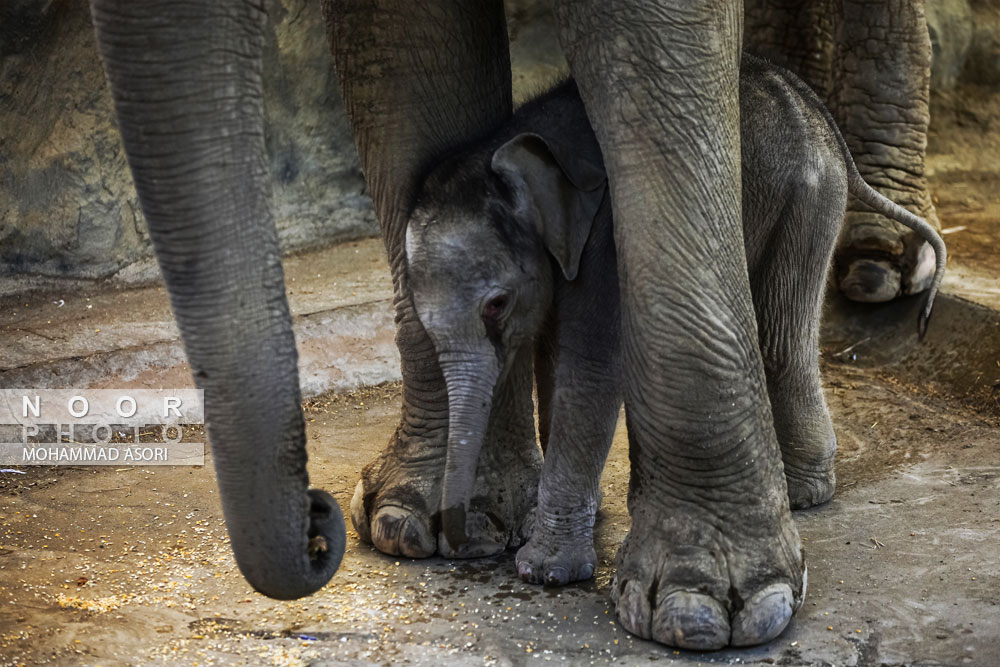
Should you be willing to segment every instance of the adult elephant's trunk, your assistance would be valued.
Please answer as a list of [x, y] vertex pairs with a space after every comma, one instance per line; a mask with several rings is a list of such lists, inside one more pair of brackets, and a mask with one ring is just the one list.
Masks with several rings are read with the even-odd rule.
[[469, 541], [466, 531], [466, 519], [473, 490], [475, 485], [478, 459], [485, 438], [493, 401], [493, 394], [499, 375], [498, 360], [491, 351], [487, 353], [443, 353], [439, 358], [447, 387], [449, 411], [447, 455], [441, 502], [441, 518], [442, 532], [453, 554]]
[[93, 16], [129, 162], [196, 383], [205, 393], [207, 422], [227, 526], [238, 565], [250, 584], [261, 593], [280, 599], [298, 598], [320, 589], [337, 570], [345, 545], [345, 526], [336, 502], [322, 491], [309, 490], [295, 348], [276, 232], [270, 209], [263, 126], [261, 59], [268, 19], [260, 4], [227, 0], [206, 3], [138, 2], [131, 0], [92, 0]]

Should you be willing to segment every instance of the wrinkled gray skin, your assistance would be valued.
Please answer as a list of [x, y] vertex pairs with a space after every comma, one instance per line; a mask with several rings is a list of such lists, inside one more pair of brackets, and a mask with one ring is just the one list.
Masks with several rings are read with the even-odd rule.
[[[601, 153], [572, 80], [528, 103], [488, 141], [447, 157], [423, 180], [405, 237], [410, 283], [417, 312], [437, 350], [448, 387], [451, 422], [444, 487], [444, 539], [454, 546], [466, 540], [464, 520], [492, 401], [483, 399], [517, 359], [534, 349], [544, 461], [533, 534], [517, 556], [518, 573], [525, 581], [558, 585], [591, 577], [596, 563], [592, 531], [599, 500], [599, 478], [611, 443], [621, 401], [619, 294], [612, 222]], [[927, 238], [939, 254], [938, 273], [924, 312], [928, 316], [946, 261], [943, 243], [931, 226], [881, 197], [862, 181], [835, 125], [817, 97], [797, 76], [744, 54], [740, 80], [744, 241], [768, 388], [792, 508], [809, 507], [830, 499], [834, 490], [835, 435], [822, 392], [818, 366], [818, 324], [826, 272], [843, 217], [848, 190]]]
[[[458, 554], [479, 531], [468, 529], [466, 517], [496, 382], [505, 376], [517, 360], [536, 355], [542, 443], [546, 453], [532, 543], [546, 538], [548, 547], [559, 550], [558, 562], [545, 576], [560, 584], [591, 576], [594, 563], [592, 527], [597, 505], [598, 481], [622, 401], [619, 296], [610, 202], [602, 157], [574, 83], [567, 83], [521, 108], [494, 136], [471, 149], [445, 158], [423, 181], [406, 233], [408, 273], [417, 313], [435, 346], [448, 388], [450, 424], [442, 501], [442, 540]], [[533, 581], [542, 575], [540, 566], [535, 575], [521, 573]]]
[[[925, 155], [929, 122], [931, 44], [926, 22], [924, 0], [814, 0], [796, 3], [785, 0], [746, 0], [746, 48], [798, 73], [826, 100], [855, 158], [861, 175], [880, 192], [940, 229], [925, 177]], [[843, 294], [855, 301], [877, 302], [923, 291], [931, 285], [935, 262], [931, 248], [918, 235], [877, 213], [853, 196], [848, 201], [848, 213], [835, 256], [837, 282]]]
[[[602, 149], [611, 196], [622, 299], [623, 390], [630, 436], [632, 532], [620, 551], [615, 590], [618, 618], [629, 631], [673, 645], [702, 648], [763, 643], [780, 633], [803, 598], [805, 566], [791, 515], [758, 338], [741, 229], [738, 80], [743, 13], [740, 0], [556, 0], [555, 13], [561, 43]], [[309, 488], [294, 344], [269, 196], [261, 98], [261, 61], [267, 23], [262, 4], [241, 0], [194, 3], [91, 0], [98, 43], [112, 89], [123, 140], [196, 383], [206, 392], [206, 414], [226, 521], [237, 563], [253, 587], [272, 597], [299, 597], [317, 590], [333, 575], [343, 550], [344, 527], [331, 497]], [[366, 467], [351, 512], [359, 533], [387, 553], [421, 556], [449, 552], [440, 535], [440, 489], [445, 470], [449, 421], [448, 394], [433, 345], [416, 316], [407, 279], [404, 234], [418, 178], [430, 158], [495, 131], [511, 114], [510, 63], [503, 9], [499, 0], [325, 0], [334, 64], [392, 269], [404, 390], [399, 429], [378, 460]], [[531, 429], [529, 360], [515, 363], [496, 392], [473, 497], [480, 511], [465, 526], [480, 526], [468, 541], [492, 552], [523, 540], [541, 462]]]

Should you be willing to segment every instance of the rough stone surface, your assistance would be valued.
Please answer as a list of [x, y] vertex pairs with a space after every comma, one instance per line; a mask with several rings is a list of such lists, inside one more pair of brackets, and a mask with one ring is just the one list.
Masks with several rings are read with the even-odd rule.
[[0, 22], [4, 27], [0, 49], [0, 271], [95, 277], [105, 275], [148, 253], [149, 244], [113, 117], [112, 103], [97, 54], [88, 9], [84, 2], [17, 2], [7, 8]]
[[974, 0], [970, 3], [974, 14], [974, 30], [969, 52], [962, 77], [970, 83], [994, 86], [1000, 84], [1000, 0]]
[[[158, 273], [115, 123], [112, 102], [96, 50], [88, 9], [84, 0], [5, 0], [0, 6], [0, 276], [27, 275], [78, 278], [114, 277], [125, 283], [145, 282]], [[301, 0], [267, 0], [274, 28], [265, 59], [266, 92], [266, 140], [270, 155], [276, 218], [283, 247], [289, 251], [324, 245], [333, 241], [377, 234], [377, 228], [335, 83], [318, 3]], [[925, 0], [935, 57], [932, 84], [935, 90], [947, 90], [959, 83], [1000, 84], [1000, 0]], [[567, 73], [547, 3], [537, 0], [506, 0], [511, 39], [514, 92], [519, 101]]]
[[[98, 56], [87, 4], [81, 0], [19, 0], [5, 5], [0, 14], [0, 275], [31, 274], [90, 278], [107, 276], [126, 269], [120, 276], [127, 283], [155, 276], [152, 251], [117, 129], [110, 93]], [[301, 0], [269, 0], [273, 29], [265, 59], [266, 102], [266, 137], [273, 177], [274, 203], [280, 240], [288, 252], [348, 238], [376, 235], [377, 227], [358, 164], [356, 152], [340, 103], [318, 3]]]
[[925, 7], [933, 54], [932, 59], [931, 86], [933, 90], [948, 90], [954, 87], [962, 74], [973, 35], [973, 16], [967, 0], [927, 0]]

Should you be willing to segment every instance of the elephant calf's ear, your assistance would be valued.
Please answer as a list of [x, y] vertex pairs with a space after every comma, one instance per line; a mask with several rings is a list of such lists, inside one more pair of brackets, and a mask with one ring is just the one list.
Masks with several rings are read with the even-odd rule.
[[546, 248], [554, 256], [568, 281], [576, 278], [582, 253], [598, 210], [605, 195], [606, 176], [602, 165], [573, 154], [533, 133], [524, 133], [510, 140], [495, 151], [491, 163], [493, 171], [511, 188], [516, 212], [534, 220]]

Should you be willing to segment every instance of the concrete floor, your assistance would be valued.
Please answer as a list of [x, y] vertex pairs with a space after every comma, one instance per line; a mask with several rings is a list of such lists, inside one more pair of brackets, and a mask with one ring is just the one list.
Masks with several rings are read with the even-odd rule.
[[[599, 568], [593, 581], [557, 590], [521, 584], [515, 576], [512, 553], [480, 561], [413, 560], [389, 558], [360, 543], [352, 530], [343, 567], [326, 589], [303, 601], [278, 603], [251, 592], [234, 565], [218, 505], [211, 461], [203, 468], [24, 468], [26, 475], [0, 474], [0, 664], [220, 664], [413, 665], [644, 664], [960, 665], [1000, 665], [1000, 430], [1000, 413], [979, 402], [980, 394], [958, 392], [952, 380], [930, 377], [913, 382], [912, 318], [895, 315], [907, 325], [866, 322], [855, 315], [845, 324], [836, 312], [829, 317], [824, 378], [839, 438], [837, 497], [823, 508], [795, 514], [809, 563], [809, 598], [786, 633], [766, 647], [709, 654], [680, 652], [634, 638], [617, 626], [607, 596], [616, 549], [630, 526], [625, 506], [628, 475], [627, 447], [621, 426], [603, 482], [605, 499], [598, 525]], [[346, 511], [359, 469], [387, 440], [398, 419], [398, 384], [389, 384], [348, 394], [329, 394], [307, 401], [312, 484], [331, 491]], [[866, 326], [886, 360], [865, 353], [839, 356], [836, 334], [852, 327]], [[938, 325], [917, 354], [933, 358], [939, 344], [960, 333]], [[961, 321], [950, 309], [963, 308], [962, 301], [947, 299], [936, 323]], [[982, 326], [999, 327], [1000, 316], [984, 310]], [[1000, 360], [1000, 335], [995, 335], [988, 355]], [[897, 370], [892, 359], [910, 360]]]
[[[1000, 310], [989, 306], [991, 296], [965, 293], [980, 304], [949, 294], [939, 300], [926, 342], [914, 339], [919, 297], [884, 306], [850, 307], [831, 297], [824, 323], [824, 379], [839, 438], [837, 496], [823, 508], [796, 514], [810, 570], [808, 600], [784, 635], [764, 648], [706, 654], [679, 652], [631, 637], [616, 624], [607, 594], [617, 548], [630, 526], [625, 506], [628, 477], [627, 445], [621, 427], [603, 480], [604, 502], [598, 525], [599, 566], [593, 581], [559, 590], [524, 585], [515, 577], [512, 553], [482, 561], [396, 560], [362, 545], [351, 530], [343, 568], [326, 588], [304, 601], [274, 602], [252, 592], [235, 567], [218, 505], [211, 456], [203, 468], [21, 468], [25, 474], [0, 473], [0, 664], [128, 665], [133, 664], [526, 665], [541, 661], [569, 664], [604, 664], [971, 665], [1000, 665]], [[333, 493], [346, 511], [361, 466], [377, 453], [395, 428], [399, 402], [397, 383], [338, 394], [330, 391], [397, 378], [388, 277], [378, 241], [362, 241], [290, 259], [287, 274], [307, 394], [311, 481]], [[0, 386], [160, 387], [190, 383], [163, 292], [151, 289], [29, 294], [0, 300]], [[990, 281], [981, 264], [956, 265]]]

